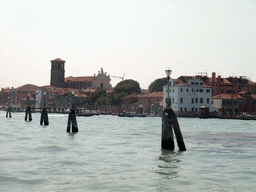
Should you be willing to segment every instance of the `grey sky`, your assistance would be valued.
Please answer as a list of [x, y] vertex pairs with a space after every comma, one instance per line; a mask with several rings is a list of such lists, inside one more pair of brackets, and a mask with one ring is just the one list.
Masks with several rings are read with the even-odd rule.
[[[208, 76], [214, 71], [223, 76], [248, 76], [256, 82], [256, 1], [244, 0], [211, 0], [207, 1], [189, 0], [98, 0], [91, 1], [87, 0], [64, 1], [56, 0], [0, 0], [0, 87], [16, 87], [28, 83], [42, 86], [50, 83], [50, 60], [60, 58], [66, 61], [66, 76], [91, 76], [99, 71], [101, 67], [112, 76], [122, 76], [125, 72], [125, 78], [137, 80], [143, 88], [147, 88], [152, 81], [165, 76], [164, 70], [168, 68], [173, 69], [171, 77], [176, 78], [182, 75], [193, 75], [197, 72], [208, 72]], [[114, 85], [122, 79], [112, 78], [111, 84]]]

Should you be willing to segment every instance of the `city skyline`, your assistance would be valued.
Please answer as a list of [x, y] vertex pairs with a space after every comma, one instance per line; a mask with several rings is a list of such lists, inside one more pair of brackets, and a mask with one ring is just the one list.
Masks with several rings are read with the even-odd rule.
[[[124, 79], [134, 79], [140, 83], [141, 88], [146, 89], [156, 79], [165, 77], [164, 70], [168, 68], [172, 69], [171, 77], [176, 78], [182, 75], [194, 75], [198, 72], [207, 72], [209, 77], [213, 71], [222, 77], [235, 76], [247, 76], [256, 83], [256, 15], [255, 11], [256, 5], [255, 1], [198, 1], [177, 0], [169, 1], [165, 0], [119, 1], [104, 0], [90, 1], [77, 1], [72, 3], [68, 1], [17, 1], [0, 0], [0, 38], [0, 87], [17, 87], [27, 84], [33, 84], [39, 86], [50, 84], [50, 60], [58, 58], [65, 60], [65, 76], [91, 76], [102, 68], [111, 76], [117, 76], [121, 77], [125, 74]], [[111, 83], [113, 87], [122, 80], [118, 78], [111, 78]]]

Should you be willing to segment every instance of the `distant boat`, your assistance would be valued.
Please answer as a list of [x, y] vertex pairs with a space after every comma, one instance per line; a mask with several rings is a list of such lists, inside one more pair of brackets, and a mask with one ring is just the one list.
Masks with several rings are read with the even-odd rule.
[[144, 114], [136, 114], [136, 117], [146, 117], [148, 115]]
[[119, 113], [118, 116], [121, 117], [135, 117], [136, 115], [136, 113], [134, 112], [122, 112], [124, 113]]
[[146, 117], [146, 114], [137, 114], [134, 112], [122, 112], [124, 113], [119, 113], [118, 116], [121, 117]]
[[87, 117], [95, 115], [91, 113], [81, 113], [76, 116], [78, 116], [83, 117]]

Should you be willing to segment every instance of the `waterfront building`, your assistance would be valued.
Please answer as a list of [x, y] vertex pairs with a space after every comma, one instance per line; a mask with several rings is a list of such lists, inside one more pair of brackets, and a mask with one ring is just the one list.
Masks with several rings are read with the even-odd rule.
[[98, 75], [90, 76], [86, 76], [76, 77], [70, 76], [66, 78], [65, 77], [65, 61], [59, 58], [52, 60], [51, 61], [51, 76], [50, 85], [54, 87], [63, 88], [88, 89], [87, 88], [95, 89], [99, 88], [103, 88], [109, 91], [112, 87], [110, 83], [111, 79], [110, 80], [110, 75], [107, 75], [107, 73], [103, 71], [103, 68], [100, 69], [102, 70], [98, 72]]
[[210, 86], [212, 89], [212, 96], [218, 95], [221, 94], [237, 94], [242, 91], [248, 91], [252, 93], [252, 94], [256, 94], [256, 83], [252, 81], [247, 77], [243, 76], [235, 77], [230, 76], [226, 78], [220, 76], [219, 74], [216, 78], [216, 73], [212, 71], [212, 76], [210, 77], [207, 76], [207, 73], [198, 73], [194, 76], [180, 76], [178, 79], [185, 81], [189, 79], [196, 78], [200, 78], [204, 83], [206, 85]]
[[[183, 116], [198, 116], [199, 114], [199, 108], [203, 106], [208, 107], [210, 112], [213, 112], [212, 105], [211, 107], [211, 102], [212, 90], [210, 86], [204, 85], [204, 82], [199, 78], [191, 78], [187, 79], [182, 80], [180, 79], [170, 79], [170, 83], [169, 96], [171, 99], [171, 106], [176, 115]], [[166, 108], [166, 104], [167, 92], [168, 91], [167, 86], [163, 86], [163, 108]]]
[[150, 113], [157, 115], [161, 114], [162, 109], [163, 93], [164, 92], [151, 92], [153, 93], [144, 94], [146, 95], [141, 95], [138, 97], [138, 101], [140, 113], [145, 113], [152, 114]]
[[27, 103], [26, 101], [28, 97], [29, 97], [32, 102], [34, 103], [33, 106], [34, 107], [35, 105], [36, 91], [38, 87], [38, 86], [31, 84], [26, 84], [22, 86], [21, 86], [17, 88], [16, 87], [17, 95], [17, 104], [20, 104], [23, 108], [27, 107]]
[[219, 110], [219, 115], [223, 115], [226, 116], [226, 115], [230, 116], [242, 114], [255, 114], [256, 112], [256, 94], [252, 94], [251, 92], [247, 91], [242, 91], [237, 94], [220, 94], [212, 97], [213, 104], [211, 105], [217, 110]]

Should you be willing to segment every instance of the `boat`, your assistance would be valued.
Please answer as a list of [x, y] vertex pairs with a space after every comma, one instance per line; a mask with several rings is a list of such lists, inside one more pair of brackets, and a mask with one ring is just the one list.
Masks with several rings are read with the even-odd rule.
[[144, 114], [136, 114], [136, 117], [146, 117], [148, 115]]
[[135, 117], [136, 115], [136, 113], [134, 112], [121, 112], [123, 113], [119, 113], [118, 116], [121, 117]]
[[78, 116], [83, 117], [87, 117], [95, 115], [91, 113], [81, 113], [76, 116]]

